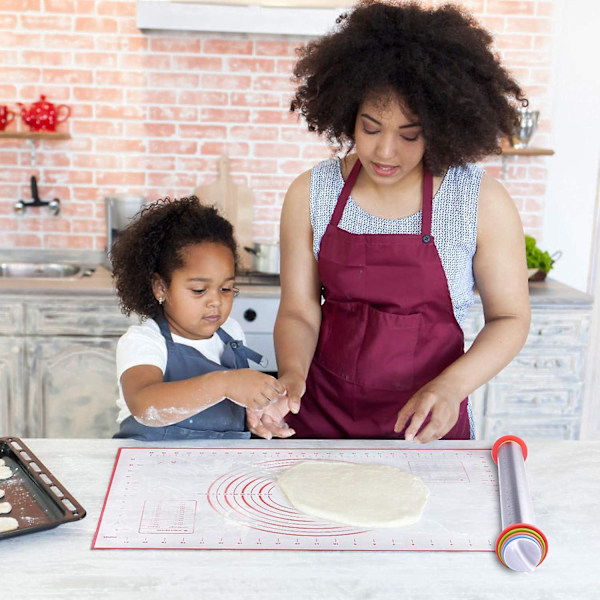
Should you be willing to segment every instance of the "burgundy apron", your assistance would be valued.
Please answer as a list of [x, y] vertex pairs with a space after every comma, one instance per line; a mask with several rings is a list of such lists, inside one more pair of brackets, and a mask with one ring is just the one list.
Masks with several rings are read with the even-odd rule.
[[[446, 277], [431, 232], [433, 179], [430, 173], [424, 171], [422, 213], [422, 229], [420, 234], [356, 234], [340, 229], [338, 225], [361, 167], [358, 158], [340, 194], [330, 222], [322, 238], [318, 260], [318, 270], [324, 289], [324, 300], [318, 345], [309, 371], [299, 414], [288, 414], [286, 420], [300, 438], [395, 438], [400, 436], [393, 431], [398, 412], [419, 388], [433, 379], [464, 353], [464, 333], [455, 318]], [[458, 421], [443, 439], [470, 439], [470, 428], [466, 399], [461, 402]]]

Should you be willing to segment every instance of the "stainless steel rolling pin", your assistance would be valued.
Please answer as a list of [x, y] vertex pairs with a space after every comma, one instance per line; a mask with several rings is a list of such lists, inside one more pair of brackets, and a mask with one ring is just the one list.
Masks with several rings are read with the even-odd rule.
[[535, 518], [525, 468], [525, 460], [527, 456], [527, 447], [524, 441], [516, 436], [508, 435], [500, 438], [493, 445], [492, 456], [498, 467], [502, 530], [496, 541], [496, 553], [501, 563], [513, 570], [523, 572], [532, 572], [547, 557], [548, 543], [544, 534], [534, 524]]

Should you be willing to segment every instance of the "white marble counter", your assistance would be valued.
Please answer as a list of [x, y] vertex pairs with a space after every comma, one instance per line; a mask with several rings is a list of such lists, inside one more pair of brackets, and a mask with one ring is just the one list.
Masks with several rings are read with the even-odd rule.
[[[406, 552], [402, 553], [331, 552], [90, 550], [118, 446], [136, 446], [136, 442], [109, 440], [67, 440], [33, 439], [24, 442], [87, 510], [87, 518], [46, 531], [0, 541], [1, 564], [0, 589], [3, 598], [18, 600], [63, 598], [115, 600], [123, 598], [168, 599], [190, 598], [215, 599], [259, 598], [263, 600], [409, 598], [413, 600], [435, 599], [478, 600], [496, 599], [527, 600], [597, 600], [600, 596], [600, 442], [530, 442], [526, 466], [538, 525], [549, 538], [549, 553], [544, 563], [532, 575], [513, 572], [502, 566], [493, 553]], [[303, 441], [254, 441], [235, 442], [244, 446], [308, 444]], [[476, 444], [480, 448], [482, 442], [450, 442], [451, 446]], [[377, 445], [402, 446], [406, 442], [381, 442]], [[317, 446], [332, 446], [333, 442], [316, 442]], [[370, 444], [354, 440], [346, 445]], [[343, 447], [345, 442], [336, 441], [334, 446]]]

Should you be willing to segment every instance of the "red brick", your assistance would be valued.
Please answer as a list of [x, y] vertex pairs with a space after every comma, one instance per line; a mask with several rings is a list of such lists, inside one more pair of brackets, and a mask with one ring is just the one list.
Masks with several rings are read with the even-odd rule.
[[275, 61], [271, 59], [245, 58], [234, 57], [232, 58], [228, 58], [226, 62], [228, 69], [232, 72], [268, 73], [274, 72], [275, 68]]
[[75, 0], [44, 0], [44, 12], [48, 13], [54, 12], [72, 14], [80, 14], [79, 9], [76, 5]]
[[204, 122], [215, 122], [238, 123], [247, 123], [250, 118], [250, 110], [243, 110], [227, 108], [223, 109], [217, 108], [207, 108], [203, 107], [200, 111], [200, 120]]
[[96, 104], [95, 109], [95, 117], [99, 119], [111, 119], [117, 121], [122, 119], [126, 120], [135, 119], [147, 119], [147, 110], [145, 106], [141, 105], [108, 105]]
[[553, 22], [552, 19], [539, 17], [534, 18], [520, 17], [508, 17], [506, 21], [506, 27], [507, 31], [516, 32], [525, 32], [539, 34], [551, 34]]
[[244, 40], [209, 39], [202, 42], [202, 49], [203, 53], [208, 54], [230, 55], [235, 54], [241, 54], [243, 55], [252, 54], [253, 48], [253, 42]]
[[122, 89], [114, 88], [82, 87], [73, 87], [73, 95], [76, 100], [94, 102], [111, 102], [118, 103], [122, 102], [124, 95]]
[[265, 126], [257, 127], [250, 125], [245, 126], [243, 125], [238, 125], [230, 127], [230, 135], [231, 139], [252, 140], [277, 140], [279, 137], [279, 128], [274, 126], [272, 127]]
[[291, 78], [293, 76], [293, 72], [297, 61], [294, 59], [278, 59], [276, 62], [276, 67], [275, 71], [282, 74], [287, 75]]
[[226, 126], [218, 125], [205, 125], [195, 124], [191, 125], [183, 124], [179, 124], [178, 129], [179, 135], [183, 138], [191, 138], [198, 139], [199, 141], [208, 139], [217, 140], [224, 140], [227, 136], [227, 130]]
[[175, 89], [190, 88], [197, 88], [199, 84], [199, 77], [197, 74], [179, 73], [173, 73], [167, 72], [165, 73], [149, 72], [147, 76], [148, 85], [152, 87], [159, 87]]
[[249, 92], [232, 92], [231, 97], [231, 102], [232, 106], [249, 106], [272, 107], [280, 107], [280, 96], [277, 94], [255, 93]]
[[150, 48], [152, 52], [187, 53], [196, 53], [200, 52], [200, 40], [189, 38], [168, 38], [154, 37], [150, 39]]
[[307, 159], [314, 159], [318, 160], [330, 157], [332, 152], [332, 148], [328, 146], [324, 142], [321, 144], [314, 144], [308, 145], [302, 148], [301, 157]]
[[50, 34], [45, 35], [43, 41], [45, 48], [57, 48], [64, 51], [72, 49], [89, 50], [93, 50], [95, 46], [95, 41], [94, 36], [79, 34], [62, 33], [59, 35], [55, 35], [48, 33]]
[[[10, 66], [11, 65], [18, 64], [19, 60], [19, 53], [16, 51], [7, 51], [5, 50], [0, 53], [0, 65], [6, 65]], [[34, 54], [39, 55], [37, 52]]]
[[24, 13], [27, 12], [39, 12], [41, 9], [41, 0], [2, 0], [1, 11]]
[[193, 90], [182, 90], [179, 95], [179, 104], [206, 105], [222, 106], [228, 104], [228, 93], [215, 91]]
[[534, 36], [530, 34], [499, 33], [494, 36], [494, 45], [496, 49], [501, 50], [530, 49], [533, 47]]
[[152, 186], [164, 189], [167, 195], [174, 197], [173, 190], [176, 188], [184, 188], [188, 190], [186, 193], [190, 195], [195, 186], [195, 175], [187, 175], [180, 173], [168, 172], [170, 173], [150, 172], [148, 175], [148, 184]]
[[277, 206], [269, 207], [263, 207], [259, 206], [254, 208], [254, 219], [259, 222], [262, 221], [274, 222], [278, 222], [280, 218], [281, 214], [281, 207]]
[[174, 157], [167, 156], [145, 155], [141, 155], [137, 156], [129, 156], [124, 158], [124, 168], [128, 170], [159, 171], [172, 171], [176, 170], [176, 161]]
[[79, 17], [75, 19], [75, 31], [82, 32], [86, 32], [103, 34], [118, 33], [118, 25], [116, 19], [93, 17]]
[[252, 157], [247, 158], [238, 158], [230, 160], [231, 170], [234, 173], [243, 173], [250, 174], [259, 172], [262, 173], [277, 172], [277, 160], [273, 159], [260, 159]]
[[106, 35], [95, 37], [96, 50], [101, 51], [105, 50], [113, 52], [137, 52], [146, 51], [148, 48], [148, 38], [140, 36], [126, 36], [120, 35], [118, 36]]
[[117, 153], [138, 152], [145, 152], [145, 144], [144, 140], [134, 139], [104, 138], [100, 138], [96, 140], [96, 150], [99, 152], [113, 152]]
[[514, 16], [517, 15], [531, 15], [535, 14], [536, 4], [535, 0], [487, 0], [487, 14], [494, 14]]
[[106, 171], [96, 173], [96, 183], [101, 186], [120, 185], [143, 185], [145, 181], [145, 173], [129, 172], [122, 172], [120, 171], [116, 172]]
[[89, 70], [73, 69], [56, 69], [44, 68], [43, 73], [43, 81], [47, 83], [58, 83], [81, 84], [79, 85], [90, 84], [93, 82], [93, 72]]
[[81, 187], [73, 186], [73, 196], [77, 199], [78, 203], [85, 202], [83, 201], [95, 202], [102, 198], [101, 197], [109, 194], [101, 192], [95, 187]]
[[175, 136], [176, 128], [175, 124], [169, 123], [155, 123], [145, 122], [143, 126], [147, 137], [165, 138]]
[[179, 122], [182, 121], [197, 121], [198, 117], [198, 110], [194, 107], [166, 106], [150, 106], [148, 115], [150, 120], [161, 121]]
[[147, 74], [133, 71], [108, 71], [96, 71], [96, 83], [99, 85], [117, 86], [134, 87], [146, 86], [146, 75]]
[[[303, 160], [288, 160], [280, 161], [279, 167], [279, 171], [286, 174], [296, 175], [296, 176], [308, 170], [314, 166], [314, 160], [310, 159]], [[323, 158], [328, 158], [328, 155], [324, 155]]]
[[74, 52], [74, 64], [78, 66], [86, 66], [94, 68], [101, 67], [111, 69], [117, 67], [117, 53], [79, 52]]
[[67, 167], [71, 165], [71, 159], [70, 155], [58, 152], [38, 152], [36, 159], [36, 166], [40, 168], [43, 167]]
[[548, 65], [550, 62], [550, 56], [546, 53], [533, 50], [529, 51], [523, 50], [517, 50], [513, 51], [504, 51], [503, 53], [504, 61], [510, 65], [527, 66], [536, 66]]
[[111, 122], [105, 121], [93, 120], [91, 121], [74, 121], [72, 127], [73, 133], [76, 135], [90, 135], [103, 137], [108, 136], [122, 136], [124, 127], [122, 122]]
[[253, 225], [253, 240], [265, 243], [270, 243], [279, 239], [279, 224], [273, 223], [256, 223], [256, 221]]
[[20, 68], [0, 67], [0, 79], [5, 83], [21, 83], [39, 81], [41, 76], [41, 70], [36, 68]]
[[45, 234], [43, 237], [43, 247], [52, 248], [92, 249], [94, 239], [92, 236], [71, 234], [67, 235], [61, 234]]
[[86, 154], [78, 153], [73, 158], [73, 166], [76, 168], [80, 168], [93, 170], [118, 169], [122, 167], [122, 161], [120, 155], [110, 154]]
[[17, 19], [16, 15], [0, 14], [0, 29], [5, 30], [13, 30], [17, 28]]
[[122, 53], [118, 55], [118, 64], [119, 68], [128, 69], [140, 69], [163, 70], [169, 70], [171, 67], [171, 57], [165, 54], [140, 54]]
[[547, 2], [543, 2], [538, 0], [537, 5], [536, 14], [539, 16], [553, 17], [555, 10], [555, 2], [551, 1]]
[[478, 19], [478, 21], [483, 27], [489, 31], [494, 35], [499, 32], [507, 31], [511, 31], [511, 29], [506, 27], [506, 20], [504, 17], [484, 15], [481, 15]]
[[294, 89], [294, 83], [290, 77], [278, 75], [271, 76], [262, 76], [256, 77], [252, 83], [252, 90], [284, 92], [290, 90], [290, 102], [291, 100], [291, 94]]
[[148, 152], [155, 154], [194, 154], [197, 152], [198, 146], [196, 142], [188, 141], [175, 141], [153, 140], [148, 141]]
[[39, 235], [27, 233], [4, 233], [0, 235], [0, 246], [4, 247], [25, 248], [42, 248], [42, 239]]
[[69, 16], [63, 16], [33, 15], [22, 14], [21, 17], [22, 28], [30, 32], [35, 31], [69, 31], [73, 29], [73, 19]]
[[257, 157], [291, 158], [298, 157], [300, 149], [298, 144], [274, 143], [255, 143], [255, 153]]
[[136, 13], [136, 5], [132, 2], [102, 0], [97, 3], [97, 13], [100, 15], [109, 15], [119, 17], [134, 17]]
[[172, 58], [173, 70], [194, 71], [216, 71], [221, 72], [223, 67], [223, 63], [222, 59], [217, 57], [195, 56], [187, 56], [173, 55]]
[[127, 102], [142, 102], [146, 104], [155, 104], [164, 105], [177, 103], [177, 92], [173, 90], [153, 90], [146, 89], [142, 90], [128, 90], [126, 93]]
[[296, 56], [296, 50], [303, 45], [296, 41], [291, 42], [277, 41], [267, 41], [269, 40], [261, 41], [260, 40], [256, 42], [256, 48], [255, 52], [257, 56], [264, 56], [281, 57], [285, 56], [292, 57]]
[[105, 232], [105, 225], [100, 220], [94, 219], [72, 219], [72, 229], [73, 233], [94, 233], [101, 234]]
[[206, 158], [196, 157], [188, 157], [178, 156], [176, 159], [176, 170], [179, 171], [200, 173], [206, 171], [209, 167], [209, 166], [213, 161]]
[[[52, 184], [57, 185], [63, 184], [65, 185], [72, 184], [92, 184], [94, 173], [91, 171], [79, 169], [75, 170], [71, 169], [67, 170], [54, 170], [46, 169], [41, 180], [40, 190]], [[49, 189], [48, 195], [52, 192]]]
[[282, 110], [254, 110], [252, 114], [251, 122], [255, 124], [276, 124], [289, 125], [298, 123], [299, 119], [295, 114]]
[[4, 85], [0, 84], [0, 98], [6, 99], [9, 98], [17, 98], [17, 87], [13, 85]]
[[203, 74], [201, 80], [201, 88], [205, 90], [207, 89], [226, 90], [244, 90], [249, 89], [252, 81], [250, 76], [223, 74]]
[[209, 141], [201, 144], [200, 149], [200, 153], [203, 155], [212, 155], [247, 156], [249, 153], [249, 144], [238, 142], [225, 142]]
[[319, 139], [316, 133], [308, 131], [308, 129], [299, 124], [294, 127], [281, 127], [281, 139], [284, 141], [300, 143], [314, 143]]

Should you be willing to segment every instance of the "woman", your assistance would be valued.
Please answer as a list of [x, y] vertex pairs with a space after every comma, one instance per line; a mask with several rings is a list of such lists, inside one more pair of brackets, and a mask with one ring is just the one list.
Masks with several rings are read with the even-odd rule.
[[[280, 382], [286, 386], [288, 397], [266, 410], [261, 421], [249, 424], [259, 434], [276, 429], [284, 415], [298, 437], [333, 438], [403, 438], [423, 443], [438, 439], [469, 439], [475, 436], [468, 395], [499, 372], [514, 358], [526, 340], [530, 318], [523, 232], [518, 212], [505, 189], [472, 162], [499, 150], [500, 137], [511, 135], [517, 105], [527, 105], [520, 89], [490, 52], [491, 36], [454, 5], [429, 10], [416, 4], [362, 3], [341, 20], [336, 31], [307, 45], [294, 70], [299, 83], [291, 108], [304, 116], [309, 128], [348, 150], [344, 158], [325, 160], [293, 181], [286, 196], [281, 217], [281, 302], [274, 335]], [[472, 303], [474, 283], [482, 300], [485, 325], [466, 354], [460, 325]]]

